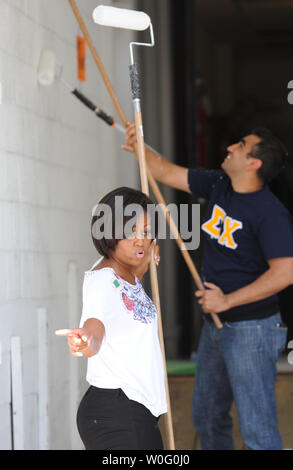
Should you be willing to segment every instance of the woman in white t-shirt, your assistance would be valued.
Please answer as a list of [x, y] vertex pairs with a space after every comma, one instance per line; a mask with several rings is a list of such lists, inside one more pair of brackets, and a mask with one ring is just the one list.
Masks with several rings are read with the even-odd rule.
[[167, 412], [167, 407], [163, 360], [158, 337], [157, 313], [154, 304], [145, 292], [140, 282], [143, 276], [147, 272], [152, 254], [158, 259], [158, 254], [147, 210], [152, 201], [141, 192], [128, 188], [119, 188], [104, 197], [96, 208], [92, 221], [92, 236], [94, 245], [102, 257], [90, 270], [85, 272], [83, 288], [83, 309], [79, 329], [64, 330], [55, 333], [68, 337], [68, 343], [71, 354], [88, 358], [87, 379], [90, 387], [81, 401], [77, 415], [78, 429], [86, 449], [97, 450], [164, 449], [158, 425], [158, 417]]

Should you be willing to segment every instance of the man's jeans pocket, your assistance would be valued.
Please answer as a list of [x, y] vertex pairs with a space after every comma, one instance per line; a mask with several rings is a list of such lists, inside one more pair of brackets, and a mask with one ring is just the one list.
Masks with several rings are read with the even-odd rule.
[[272, 327], [272, 350], [274, 359], [276, 362], [279, 358], [283, 350], [285, 349], [286, 345], [287, 336], [288, 328], [284, 326], [281, 326], [277, 325]]

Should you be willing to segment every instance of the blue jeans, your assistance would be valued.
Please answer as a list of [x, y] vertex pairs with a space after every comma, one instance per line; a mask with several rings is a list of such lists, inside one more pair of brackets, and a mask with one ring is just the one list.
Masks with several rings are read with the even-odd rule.
[[287, 328], [280, 327], [281, 320], [280, 313], [266, 319], [228, 323], [224, 323], [223, 328], [219, 331], [212, 322], [205, 320], [199, 343], [192, 410], [194, 424], [198, 432], [202, 450], [234, 450], [234, 445], [232, 435], [232, 420], [229, 414], [233, 400], [235, 401], [242, 438], [245, 444], [249, 449], [262, 450], [282, 450], [282, 442], [278, 427], [275, 393], [276, 363], [286, 344]]

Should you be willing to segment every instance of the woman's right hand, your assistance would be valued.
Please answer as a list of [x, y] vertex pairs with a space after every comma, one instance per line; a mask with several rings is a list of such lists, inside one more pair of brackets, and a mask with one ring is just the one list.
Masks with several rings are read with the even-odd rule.
[[91, 336], [86, 328], [81, 328], [79, 329], [70, 329], [58, 330], [54, 333], [58, 336], [62, 336], [67, 337], [67, 341], [69, 349], [72, 355], [76, 357], [83, 357], [83, 351], [89, 347], [91, 340]]
[[59, 336], [67, 337], [68, 346], [70, 351], [73, 356], [77, 357], [81, 357], [83, 356], [88, 358], [93, 356], [97, 354], [101, 346], [105, 333], [105, 328], [102, 322], [94, 318], [90, 318], [84, 323], [83, 328], [75, 329], [70, 329], [58, 330], [54, 333]]

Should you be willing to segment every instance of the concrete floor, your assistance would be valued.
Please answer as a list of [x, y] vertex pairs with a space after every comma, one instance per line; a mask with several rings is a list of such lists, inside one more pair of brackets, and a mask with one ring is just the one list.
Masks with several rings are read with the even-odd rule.
[[[175, 442], [177, 450], [200, 450], [200, 446], [197, 434], [192, 424], [191, 411], [191, 404], [193, 391], [194, 375], [169, 375], [169, 385]], [[287, 360], [283, 358], [278, 365], [278, 375], [276, 385], [276, 393], [278, 410], [279, 426], [285, 448], [293, 449], [293, 366], [288, 364]], [[231, 413], [234, 423], [234, 430], [233, 430], [235, 446], [236, 450], [241, 450], [245, 448], [242, 441], [239, 429], [236, 410], [234, 404]], [[163, 427], [161, 424], [161, 431], [165, 442]]]

